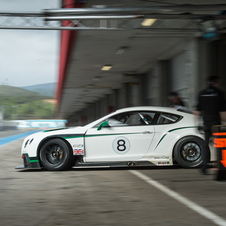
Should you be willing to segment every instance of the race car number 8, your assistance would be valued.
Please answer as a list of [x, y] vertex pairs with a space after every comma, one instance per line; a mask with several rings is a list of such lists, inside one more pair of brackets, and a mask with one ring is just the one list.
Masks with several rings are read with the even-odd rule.
[[116, 153], [120, 154], [124, 154], [128, 152], [130, 148], [130, 144], [129, 140], [125, 137], [117, 137], [113, 142], [113, 148]]
[[118, 140], [117, 145], [118, 143], [118, 148], [117, 146], [118, 151], [125, 151], [126, 150], [125, 141], [126, 140]]

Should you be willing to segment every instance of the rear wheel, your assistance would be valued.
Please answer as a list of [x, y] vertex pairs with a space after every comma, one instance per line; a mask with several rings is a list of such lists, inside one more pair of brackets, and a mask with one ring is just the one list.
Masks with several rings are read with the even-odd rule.
[[181, 166], [186, 168], [190, 168], [198, 166], [202, 163], [202, 156], [203, 152], [204, 142], [201, 138], [192, 136], [187, 136], [189, 137], [185, 137], [178, 141], [174, 149], [174, 155], [175, 159]]
[[40, 160], [44, 168], [51, 171], [67, 170], [71, 168], [73, 163], [73, 156], [72, 152], [69, 148], [67, 144], [62, 140], [57, 138], [58, 139], [53, 139], [46, 142], [42, 147], [40, 151]]

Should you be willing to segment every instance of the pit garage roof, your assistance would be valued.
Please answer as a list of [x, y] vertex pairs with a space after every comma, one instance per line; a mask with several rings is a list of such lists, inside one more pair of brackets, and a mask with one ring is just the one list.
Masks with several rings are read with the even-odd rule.
[[[58, 117], [63, 118], [67, 118], [73, 113], [83, 109], [90, 103], [94, 103], [107, 94], [111, 93], [112, 89], [120, 88], [121, 84], [130, 81], [130, 74], [142, 74], [152, 69], [157, 60], [164, 60], [169, 59], [185, 49], [187, 43], [196, 35], [201, 35], [197, 33], [197, 21], [192, 20], [170, 19], [157, 19], [151, 27], [154, 30], [145, 29], [105, 30], [91, 30], [67, 31], [61, 31], [61, 36], [60, 65], [58, 87]], [[189, 7], [183, 4], [212, 4], [216, 6], [223, 3], [223, 0], [217, 1], [205, 0], [207, 1], [197, 0], [193, 1], [177, 0], [152, 1], [146, 0], [91, 0], [84, 3], [77, 3], [73, 0], [66, 0], [62, 2], [65, 7], [74, 7], [90, 8], [104, 5], [108, 7], [154, 7], [159, 6], [161, 11], [161, 7], [183, 5], [184, 9], [177, 10], [175, 14], [210, 15], [218, 15], [219, 9], [213, 11], [209, 11], [205, 8], [197, 10], [189, 11]], [[123, 28], [140, 28], [143, 18], [139, 18], [135, 20], [123, 19], [118, 19], [117, 24]], [[92, 27], [98, 26], [99, 20], [81, 20], [81, 26]], [[109, 71], [102, 71], [101, 68], [105, 65], [113, 65]], [[161, 14], [166, 15], [164, 9]]]

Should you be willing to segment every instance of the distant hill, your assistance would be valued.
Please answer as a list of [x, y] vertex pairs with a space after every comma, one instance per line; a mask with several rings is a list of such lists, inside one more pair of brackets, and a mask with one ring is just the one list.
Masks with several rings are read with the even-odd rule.
[[35, 92], [41, 95], [45, 96], [54, 97], [55, 90], [56, 84], [57, 83], [44, 83], [46, 84], [41, 84], [29, 86], [20, 87], [23, 89], [30, 91]]
[[37, 96], [37, 93], [26, 90], [21, 88], [10, 86], [4, 85], [0, 85], [0, 96], [11, 97], [26, 97]]
[[4, 106], [4, 119], [6, 120], [19, 119], [23, 120], [24, 119], [38, 119], [36, 118], [45, 119], [49, 119], [54, 117], [55, 102], [51, 96], [40, 95], [38, 92], [34, 92], [24, 89], [21, 88], [4, 85], [0, 85], [0, 106]]
[[1, 102], [5, 100], [9, 100], [9, 98], [13, 98], [15, 99], [17, 103], [22, 103], [34, 101], [38, 100], [51, 99], [51, 96], [41, 95], [37, 92], [33, 92], [28, 90], [17, 87], [10, 86], [4, 85], [0, 85], [0, 105], [2, 104]]

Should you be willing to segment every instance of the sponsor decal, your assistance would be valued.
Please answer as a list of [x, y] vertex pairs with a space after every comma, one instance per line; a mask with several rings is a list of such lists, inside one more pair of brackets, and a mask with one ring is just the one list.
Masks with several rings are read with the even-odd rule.
[[169, 164], [169, 162], [158, 162], [158, 165], [165, 165]]
[[82, 149], [74, 149], [73, 154], [76, 155], [84, 155], [84, 150]]
[[215, 138], [214, 141], [214, 147], [218, 148], [222, 148], [226, 147], [226, 138]]
[[83, 148], [85, 146], [82, 144], [74, 144], [73, 147], [76, 148]]
[[169, 159], [169, 157], [161, 156], [163, 157], [154, 157], [154, 159]]

